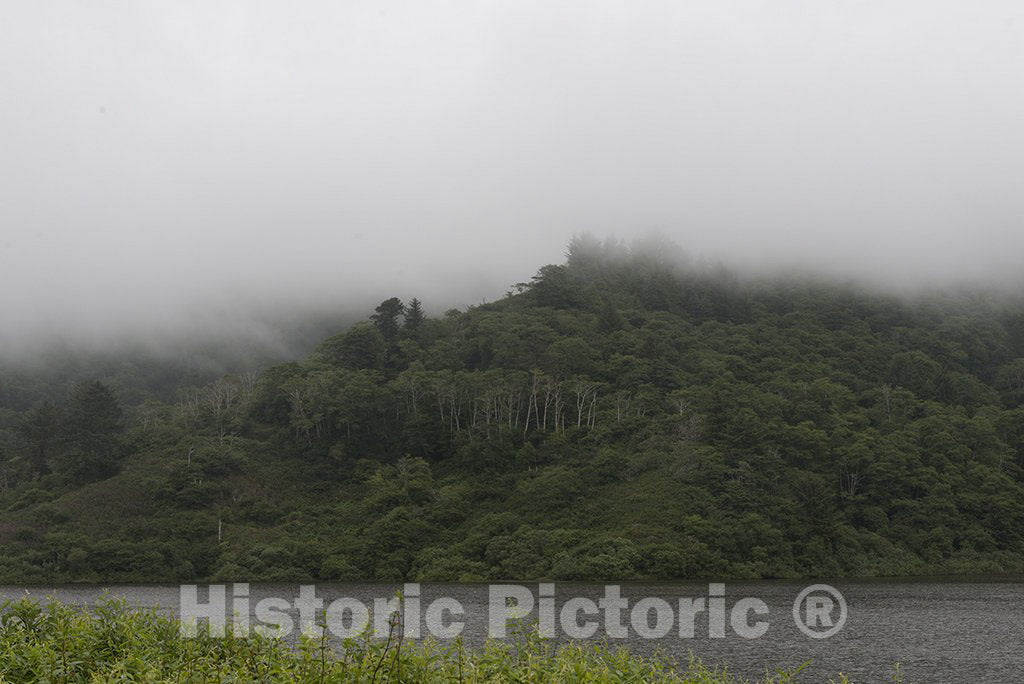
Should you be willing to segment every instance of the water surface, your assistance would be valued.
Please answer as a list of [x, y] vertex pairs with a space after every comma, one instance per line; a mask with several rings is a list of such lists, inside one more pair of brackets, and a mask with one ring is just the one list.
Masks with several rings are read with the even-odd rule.
[[[741, 638], [727, 625], [725, 638], [711, 638], [706, 614], [697, 615], [694, 638], [681, 638], [675, 628], [661, 639], [643, 639], [631, 628], [626, 639], [608, 639], [644, 656], [657, 651], [684, 662], [691, 653], [709, 663], [727, 665], [730, 671], [752, 678], [777, 668], [794, 669], [806, 661], [812, 661], [798, 681], [825, 681], [841, 672], [860, 682], [890, 682], [895, 663], [899, 663], [905, 682], [1024, 682], [1024, 577], [909, 580], [826, 580], [843, 594], [849, 610], [844, 628], [828, 639], [811, 639], [797, 628], [792, 614], [794, 599], [809, 582], [768, 581], [725, 583], [726, 608], [742, 597], [758, 597], [769, 606], [767, 617], [750, 616], [768, 621], [768, 632], [756, 639]], [[180, 594], [179, 585], [122, 585], [100, 586], [65, 586], [0, 587], [0, 600], [27, 595], [44, 600], [51, 595], [69, 604], [90, 605], [105, 593], [124, 598], [132, 605], [177, 614]], [[487, 634], [488, 585], [434, 583], [421, 585], [421, 603], [424, 607], [439, 596], [457, 599], [465, 609], [463, 639], [470, 645], [480, 644]], [[678, 599], [708, 596], [707, 582], [623, 584], [622, 593], [632, 604], [643, 597], [659, 597], [676, 607]], [[401, 585], [362, 583], [316, 583], [316, 594], [328, 603], [343, 596], [359, 599], [372, 609], [374, 598], [390, 598]], [[565, 600], [579, 596], [598, 600], [605, 592], [604, 584], [555, 583], [556, 616]], [[266, 597], [279, 597], [292, 602], [298, 595], [298, 584], [258, 583], [249, 586], [251, 606]], [[523, 583], [535, 596], [539, 585]], [[594, 638], [608, 638], [600, 628]], [[229, 602], [233, 586], [226, 586]], [[199, 595], [205, 600], [205, 584]]]

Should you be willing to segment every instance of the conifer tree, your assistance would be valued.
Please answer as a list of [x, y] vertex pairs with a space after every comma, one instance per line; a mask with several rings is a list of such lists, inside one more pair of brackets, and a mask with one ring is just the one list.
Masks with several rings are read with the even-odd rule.
[[404, 328], [411, 333], [415, 333], [421, 325], [425, 317], [422, 309], [420, 300], [413, 298], [406, 309], [404, 317]]

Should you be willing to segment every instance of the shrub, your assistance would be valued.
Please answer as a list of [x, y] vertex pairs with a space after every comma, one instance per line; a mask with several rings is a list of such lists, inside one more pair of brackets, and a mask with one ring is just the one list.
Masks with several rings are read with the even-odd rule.
[[[444, 644], [429, 640], [416, 643], [404, 642], [395, 624], [388, 639], [346, 639], [337, 651], [329, 640], [304, 637], [294, 647], [284, 640], [258, 635], [214, 637], [201, 627], [195, 637], [184, 637], [177, 622], [152, 610], [130, 610], [124, 601], [102, 600], [88, 612], [53, 602], [44, 608], [27, 599], [0, 604], [0, 681], [20, 682], [37, 681], [66, 682], [115, 681], [161, 682], [200, 681], [237, 682], [546, 682], [666, 682], [682, 684], [739, 684], [742, 680], [692, 660], [685, 668], [657, 658], [643, 660], [621, 649], [575, 642], [557, 647], [543, 640], [532, 630], [520, 627], [509, 641], [490, 640], [481, 649], [466, 650], [460, 640]], [[784, 673], [761, 680], [764, 684], [793, 681], [793, 674]]]

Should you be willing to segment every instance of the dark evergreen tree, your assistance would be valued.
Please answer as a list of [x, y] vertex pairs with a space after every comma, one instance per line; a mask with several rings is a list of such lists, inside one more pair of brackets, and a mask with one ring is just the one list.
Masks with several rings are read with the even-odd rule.
[[405, 312], [405, 307], [402, 301], [395, 296], [382, 302], [376, 307], [375, 312], [371, 319], [383, 337], [389, 350], [395, 346], [401, 325], [398, 318]]
[[404, 328], [409, 332], [414, 334], [420, 327], [425, 317], [422, 309], [420, 300], [414, 297], [406, 308], [404, 316]]
[[60, 460], [60, 470], [73, 479], [93, 480], [108, 476], [117, 471], [123, 452], [122, 434], [124, 430], [124, 414], [117, 399], [106, 385], [98, 381], [80, 383], [72, 391], [65, 408], [60, 432], [64, 448]]

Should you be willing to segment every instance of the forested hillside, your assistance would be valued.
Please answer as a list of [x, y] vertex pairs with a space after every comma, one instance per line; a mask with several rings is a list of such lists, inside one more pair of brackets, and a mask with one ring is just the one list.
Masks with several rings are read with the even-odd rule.
[[739, 277], [678, 259], [669, 245], [637, 250], [580, 239], [571, 244], [566, 264], [548, 266], [501, 301], [427, 318], [418, 300], [384, 300], [368, 320], [325, 340], [307, 360], [220, 379], [174, 403], [119, 396], [102, 382], [79, 382], [64, 399], [6, 408], [0, 433], [0, 582], [236, 580], [307, 580], [640, 579], [932, 574], [1024, 571], [1024, 299], [1003, 295], [965, 292], [901, 298], [822, 281]]

